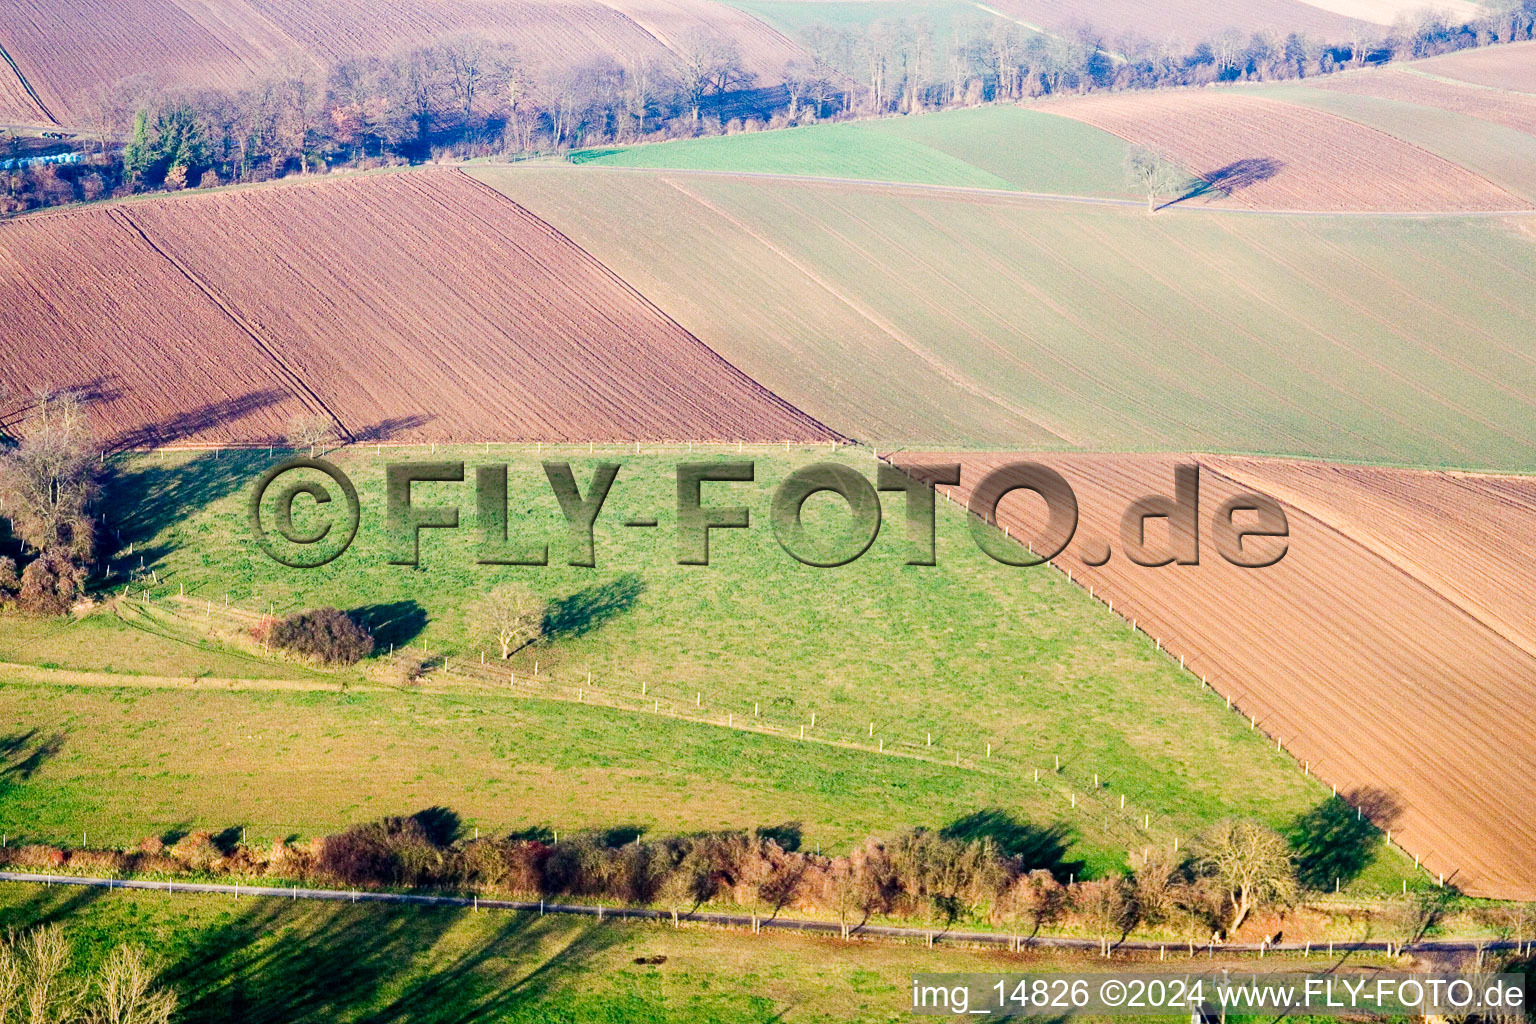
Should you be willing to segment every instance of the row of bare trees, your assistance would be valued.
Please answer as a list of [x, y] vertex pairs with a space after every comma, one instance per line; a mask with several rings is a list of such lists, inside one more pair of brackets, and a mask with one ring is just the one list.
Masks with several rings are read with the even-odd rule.
[[957, 19], [941, 33], [924, 17], [881, 20], [864, 27], [809, 26], [800, 36], [802, 54], [784, 67], [782, 86], [759, 90], [734, 40], [700, 31], [679, 35], [667, 59], [595, 57], [581, 62], [536, 63], [511, 46], [467, 33], [387, 55], [358, 57], [324, 68], [306, 59], [288, 58], [241, 90], [164, 92], [142, 77], [101, 88], [87, 106], [85, 130], [96, 156], [80, 166], [42, 165], [0, 172], [0, 214], [113, 194], [261, 179], [320, 168], [454, 156], [518, 155], [604, 144], [782, 126], [833, 117], [903, 113], [1064, 93], [1305, 77], [1469, 47], [1529, 39], [1536, 35], [1536, 0], [1492, 0], [1475, 20], [1461, 24], [1427, 12], [1379, 32], [1361, 28], [1347, 39], [1323, 42], [1300, 33], [1224, 31], [1194, 46], [1083, 27], [1042, 35], [1004, 18]]
[[118, 945], [91, 973], [79, 973], [74, 945], [60, 924], [48, 924], [19, 935], [13, 933], [0, 942], [0, 1024], [169, 1024], [178, 1003], [174, 992], [156, 985], [155, 971], [143, 948], [128, 944]]
[[[1183, 929], [1202, 943], [1214, 933], [1229, 933], [1261, 909], [1290, 903], [1299, 893], [1288, 841], [1262, 824], [1233, 820], [1214, 825], [1180, 855], [1153, 852], [1133, 862], [1131, 873], [1085, 881], [1069, 875], [1056, 849], [1009, 850], [1009, 839], [1025, 827], [1008, 819], [997, 832], [906, 830], [886, 839], [870, 838], [839, 857], [800, 850], [798, 827], [646, 839], [632, 832], [553, 838], [548, 833], [459, 840], [454, 814], [438, 807], [415, 816], [372, 821], [308, 843], [222, 849], [207, 832], [191, 833], [170, 847], [151, 839], [134, 851], [68, 851], [30, 845], [0, 854], [2, 863], [86, 871], [267, 875], [333, 885], [448, 889], [550, 897], [573, 896], [664, 908], [679, 917], [709, 903], [738, 906], [764, 918], [795, 910], [837, 919], [847, 931], [872, 918], [992, 923], [1020, 936], [1058, 927], [1076, 928], [1113, 944], [1141, 925]], [[994, 824], [1007, 816], [987, 811]]]

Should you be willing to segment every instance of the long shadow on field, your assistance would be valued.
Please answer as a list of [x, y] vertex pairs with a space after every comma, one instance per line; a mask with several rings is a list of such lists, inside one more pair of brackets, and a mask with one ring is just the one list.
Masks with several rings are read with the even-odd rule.
[[265, 899], [228, 923], [202, 932], [161, 979], [181, 993], [183, 1023], [241, 1021], [250, 1024], [292, 1024], [341, 1020], [422, 1022], [444, 1024], [496, 1019], [520, 1009], [531, 1012], [562, 979], [582, 971], [592, 958], [620, 939], [613, 927], [534, 915], [444, 908], [391, 908], [358, 904], [307, 903]]
[[[267, 407], [293, 397], [286, 392], [274, 389], [253, 392], [187, 410], [158, 422], [142, 424], [111, 439], [108, 446], [110, 451], [123, 451], [164, 446], [195, 437], [204, 432], [245, 418]], [[278, 439], [266, 439], [270, 443]]]
[[415, 414], [406, 416], [390, 418], [352, 432], [356, 442], [372, 443], [388, 441], [399, 434], [420, 428], [435, 418], [424, 414]]
[[605, 583], [596, 585], [549, 603], [544, 619], [543, 630], [545, 636], [551, 638], [577, 637], [590, 632], [632, 609], [646, 589], [645, 581], [637, 574], [627, 573]]
[[64, 734], [56, 732], [46, 737], [35, 729], [0, 736], [0, 793], [6, 786], [29, 780], [49, 760], [62, 751], [65, 740]]
[[990, 839], [1003, 855], [1021, 857], [1026, 870], [1046, 870], [1057, 876], [1082, 875], [1085, 862], [1066, 859], [1072, 836], [1064, 825], [1041, 826], [1018, 820], [1005, 810], [993, 808], [980, 810], [955, 820], [940, 831], [942, 838], [967, 842]]
[[114, 553], [111, 568], [115, 576], [125, 575], [142, 565], [150, 569], [169, 552], [165, 546], [151, 543], [167, 529], [179, 524], [214, 503], [242, 489], [252, 487], [274, 459], [264, 451], [227, 451], [204, 453], [183, 461], [163, 462], [155, 455], [142, 456], [115, 472], [107, 482], [102, 505], [106, 535], [103, 549]]
[[403, 647], [419, 637], [428, 623], [427, 611], [414, 599], [363, 606], [350, 611], [349, 616], [373, 635], [376, 652], [391, 647]]
[[20, 933], [36, 927], [57, 923], [68, 926], [74, 916], [80, 914], [93, 903], [107, 895], [109, 890], [75, 886], [8, 886], [0, 906], [0, 935], [13, 931]]
[[1241, 159], [1225, 166], [1192, 183], [1188, 191], [1164, 206], [1168, 206], [1215, 194], [1229, 196], [1275, 177], [1285, 166], [1284, 162], [1267, 157]]
[[1357, 877], [1372, 861], [1381, 843], [1382, 833], [1375, 822], [1389, 828], [1400, 813], [1400, 806], [1392, 795], [1378, 790], [1363, 790], [1350, 794], [1350, 800], [1334, 795], [1297, 817], [1288, 830], [1288, 837], [1297, 865], [1298, 878], [1307, 887], [1317, 890], [1330, 890]]

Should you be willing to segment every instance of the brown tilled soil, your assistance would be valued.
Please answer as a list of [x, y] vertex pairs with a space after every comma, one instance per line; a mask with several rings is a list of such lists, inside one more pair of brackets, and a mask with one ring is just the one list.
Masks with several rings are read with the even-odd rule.
[[1427, 72], [1494, 88], [1536, 93], [1536, 42], [1525, 42], [1462, 51], [1428, 60], [1416, 65]]
[[1215, 186], [1205, 198], [1222, 198], [1252, 208], [1329, 211], [1460, 211], [1528, 209], [1531, 204], [1466, 169], [1384, 133], [1334, 115], [1278, 101], [1224, 91], [1179, 90], [1078, 98], [1047, 105], [1045, 109], [1084, 121], [1135, 143], [1155, 148]]
[[[1333, 495], [1321, 468], [1202, 458], [1200, 564], [1147, 568], [1133, 564], [1122, 549], [1118, 522], [1125, 509], [1139, 496], [1173, 493], [1175, 456], [1031, 455], [943, 456], [910, 454], [901, 463], [962, 461], [965, 474], [953, 497], [963, 502], [988, 468], [1020, 459], [1045, 463], [1064, 473], [1077, 494], [1082, 517], [1075, 539], [1054, 564], [1185, 663], [1195, 686], [1201, 677], [1321, 779], [1336, 786], [1432, 872], [1477, 895], [1536, 899], [1536, 685], [1536, 656], [1500, 630], [1529, 622], [1529, 609], [1514, 592], [1529, 576], [1530, 518], [1536, 487], [1530, 480], [1486, 480], [1474, 485], [1451, 484], [1438, 475], [1347, 473]], [[1211, 537], [1210, 516], [1228, 496], [1254, 490], [1226, 472], [1268, 480], [1302, 505], [1287, 504], [1290, 534], [1286, 556], [1270, 569], [1239, 569], [1219, 557]], [[1042, 505], [1022, 493], [1004, 501], [997, 518], [1017, 537], [1038, 535]], [[1105, 540], [1113, 546], [1112, 559], [1097, 569], [1085, 563]], [[1452, 538], [1443, 551], [1430, 552], [1416, 541], [1440, 532]], [[1518, 521], [1507, 551], [1498, 530], [1478, 523]], [[1329, 523], [1350, 516], [1365, 524], [1347, 534]], [[1398, 524], [1420, 524], [1409, 537], [1394, 537]], [[1365, 519], [1365, 508], [1389, 508], [1380, 521]], [[1167, 538], [1165, 525], [1148, 530], [1154, 544]]]
[[122, 443], [271, 442], [301, 407], [327, 411], [356, 439], [463, 441], [582, 440], [826, 440], [836, 435], [745, 377], [571, 242], [512, 202], [455, 170], [432, 170], [287, 184], [126, 204], [91, 211], [27, 218], [0, 226], [0, 264], [15, 268], [0, 278], [0, 299], [18, 327], [5, 330], [6, 363], [19, 366], [19, 393], [40, 385], [92, 387], [109, 395], [97, 408], [97, 429]]
[[196, 289], [119, 216], [98, 212], [93, 214], [24, 219], [0, 225], [0, 309], [4, 309], [0, 341], [12, 394], [1, 408], [13, 415], [36, 387], [79, 386], [92, 398], [93, 417], [102, 435], [129, 446], [187, 439], [216, 442], [280, 437], [292, 416], [320, 410], [317, 404], [300, 397], [282, 373], [215, 303]]
[[[89, 116], [93, 91], [133, 76], [144, 76], [164, 87], [241, 85], [295, 55], [328, 63], [360, 55], [375, 56], [465, 32], [515, 46], [522, 59], [535, 67], [574, 67], [602, 55], [626, 62], [644, 57], [662, 63], [689, 31], [724, 35], [740, 43], [745, 65], [766, 87], [781, 82], [784, 64], [799, 52], [792, 43], [757, 20], [727, 6], [702, 0], [295, 0], [70, 0], [0, 0], [0, 39], [54, 115], [70, 123]], [[0, 85], [0, 111], [6, 109], [4, 87]]]
[[1395, 564], [1536, 657], [1536, 510], [1536, 478], [1395, 469], [1282, 460], [1223, 457], [1206, 460], [1230, 478], [1301, 508]]
[[1431, 78], [1402, 69], [1385, 70], [1320, 78], [1313, 83], [1317, 87], [1433, 107], [1486, 120], [1536, 136], [1536, 94], [1525, 94], [1456, 84]]
[[1166, 0], [1156, 3], [1125, 0], [986, 0], [986, 5], [1025, 22], [1050, 29], [1072, 29], [1082, 25], [1091, 25], [1112, 40], [1117, 34], [1128, 31], [1159, 40], [1175, 37], [1188, 45], [1211, 39], [1224, 30], [1239, 26], [1249, 32], [1264, 27], [1276, 29], [1283, 35], [1298, 30], [1319, 38], [1338, 41], [1347, 37], [1355, 21], [1299, 0]]

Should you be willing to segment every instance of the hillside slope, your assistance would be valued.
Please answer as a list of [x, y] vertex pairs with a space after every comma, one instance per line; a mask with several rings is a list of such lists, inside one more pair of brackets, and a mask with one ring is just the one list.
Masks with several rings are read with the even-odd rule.
[[1536, 468], [1536, 313], [1516, 297], [1533, 282], [1530, 238], [1497, 221], [1470, 218], [1272, 217], [1212, 213], [1149, 216], [1141, 208], [1048, 202], [954, 191], [584, 168], [523, 168], [474, 171], [573, 237], [736, 365], [832, 427], [887, 448], [926, 444], [1138, 450], [1217, 450], [1521, 471]]
[[320, 0], [314, 3], [267, 0], [0, 0], [0, 40], [54, 115], [69, 124], [89, 116], [96, 90], [139, 76], [163, 88], [241, 85], [292, 56], [330, 64], [352, 56], [377, 56], [468, 32], [513, 47], [530, 66], [558, 71], [604, 56], [619, 61], [666, 61], [690, 32], [729, 36], [740, 44], [747, 69], [765, 86], [779, 83], [785, 63], [799, 51], [788, 39], [747, 14], [712, 0]]
[[548, 225], [457, 171], [426, 171], [232, 190], [35, 217], [0, 225], [0, 260], [12, 269], [0, 279], [0, 303], [16, 318], [3, 343], [20, 395], [37, 386], [81, 386], [99, 395], [97, 428], [120, 443], [219, 442], [272, 443], [298, 406], [326, 412], [353, 438], [384, 437], [420, 440], [829, 439], [835, 435], [750, 381]]

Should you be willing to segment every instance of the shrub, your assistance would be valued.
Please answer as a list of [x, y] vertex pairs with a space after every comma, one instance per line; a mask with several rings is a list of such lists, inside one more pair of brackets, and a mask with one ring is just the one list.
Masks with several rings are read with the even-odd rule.
[[51, 550], [31, 562], [22, 573], [17, 603], [23, 611], [38, 615], [66, 615], [83, 593], [86, 572], [63, 554]]
[[427, 665], [427, 657], [420, 652], [409, 648], [396, 653], [383, 674], [386, 681], [394, 685], [405, 686], [417, 682], [423, 674]]
[[267, 638], [272, 646], [317, 659], [326, 664], [353, 664], [372, 653], [374, 644], [371, 636], [344, 612], [334, 608], [323, 608], [294, 614], [271, 625]]
[[210, 871], [224, 858], [222, 852], [213, 841], [210, 832], [200, 830], [192, 832], [178, 840], [167, 852], [170, 857], [193, 871]]
[[0, 558], [0, 607], [15, 599], [21, 588], [21, 580], [16, 563], [12, 558]]
[[392, 817], [356, 826], [324, 839], [317, 866], [322, 873], [344, 884], [357, 886], [369, 884], [415, 886], [439, 881], [444, 861], [443, 852], [432, 840], [419, 817]]

